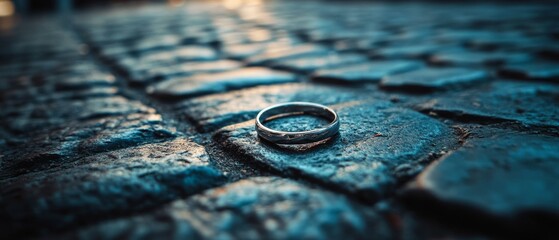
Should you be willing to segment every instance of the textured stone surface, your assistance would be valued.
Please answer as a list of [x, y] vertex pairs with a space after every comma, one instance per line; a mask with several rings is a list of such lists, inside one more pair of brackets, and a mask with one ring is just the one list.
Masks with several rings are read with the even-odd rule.
[[419, 110], [457, 119], [463, 119], [467, 121], [476, 120], [482, 122], [489, 121], [500, 122], [498, 121], [516, 122], [523, 125], [545, 127], [559, 127], [559, 109], [556, 104], [559, 91], [556, 86], [546, 85], [534, 85], [512, 82], [495, 82], [490, 85], [483, 88], [451, 94], [436, 98], [418, 106]]
[[462, 29], [454, 31], [446, 31], [439, 34], [437, 38], [438, 40], [447, 41], [451, 41], [461, 43], [466, 45], [477, 42], [486, 41], [490, 41], [495, 42], [511, 39], [517, 39], [523, 37], [517, 32], [506, 31], [498, 32], [481, 29], [475, 29]]
[[[553, 153], [559, 133], [554, 64], [559, 55], [558, 5], [543, 3], [418, 3], [310, 1], [170, 1], [166, 4], [126, 4], [113, 8], [75, 11], [68, 20], [47, 14], [35, 19], [31, 5], [29, 14], [0, 17], [0, 205], [0, 230], [6, 239], [108, 238], [315, 239], [556, 239], [558, 220], [553, 201], [555, 197]], [[256, 138], [252, 119], [259, 110], [275, 103], [295, 100], [317, 102], [335, 107], [342, 115], [342, 134], [321, 143], [302, 145], [272, 145]], [[379, 85], [379, 80], [408, 72], [408, 60], [418, 70], [453, 65], [487, 72], [490, 78], [405, 79], [394, 88]], [[268, 127], [288, 131], [305, 130], [325, 125], [326, 119], [298, 115], [265, 122]], [[253, 65], [284, 71], [279, 79], [276, 70], [255, 76], [229, 74]], [[433, 188], [406, 188], [410, 182], [419, 183], [418, 174], [436, 182]], [[146, 86], [149, 90], [170, 91], [171, 95], [146, 95]], [[323, 58], [327, 56], [365, 56], [370, 59], [356, 58]], [[443, 165], [458, 155], [458, 164]], [[313, 73], [329, 73], [326, 79]], [[217, 80], [206, 76], [229, 76]]]
[[89, 154], [129, 147], [152, 142], [156, 142], [171, 138], [177, 134], [174, 129], [163, 126], [161, 116], [156, 114], [143, 115], [133, 114], [129, 115], [109, 117], [86, 121], [42, 132], [30, 132], [30, 138], [26, 141], [34, 144], [17, 143], [15, 147], [4, 152], [0, 161], [2, 166], [0, 177], [12, 177], [29, 172], [42, 171], [52, 166], [68, 164], [85, 154]]
[[438, 53], [433, 55], [430, 59], [431, 62], [437, 64], [446, 64], [459, 66], [494, 65], [498, 65], [508, 63], [522, 63], [527, 62], [531, 59], [530, 55], [522, 53], [498, 52], [479, 52], [465, 51], [459, 50], [461, 51], [453, 51], [446, 53]]
[[[558, 139], [553, 137], [533, 135], [497, 130], [487, 133], [477, 134], [465, 143], [463, 147], [443, 158], [422, 173], [407, 191], [411, 202], [416, 197], [426, 197], [439, 199], [436, 201], [428, 201], [423, 203], [430, 208], [440, 208], [442, 204], [448, 204], [456, 212], [451, 216], [458, 217], [462, 214], [466, 215], [471, 213], [464, 213], [465, 209], [471, 209], [489, 217], [504, 218], [512, 218], [521, 223], [526, 223], [525, 227], [548, 228], [554, 228], [559, 220], [559, 206], [556, 201], [559, 197], [559, 192], [556, 187], [556, 180], [559, 176], [559, 157], [557, 153]], [[556, 220], [554, 225], [549, 225], [552, 219]], [[508, 223], [504, 221], [498, 224]]]
[[203, 60], [213, 60], [217, 58], [217, 54], [215, 50], [209, 47], [203, 46], [185, 46], [180, 48], [173, 51], [178, 61], [182, 61]]
[[85, 120], [99, 118], [109, 116], [122, 115], [136, 113], [154, 113], [155, 110], [144, 105], [139, 102], [129, 100], [119, 96], [102, 98], [93, 98], [82, 100], [76, 100], [68, 101], [66, 100], [43, 103], [22, 105], [4, 109], [0, 114], [3, 119], [0, 122], [3, 126], [13, 132], [22, 133], [43, 128], [60, 126], [70, 121], [79, 120]]
[[179, 65], [190, 64], [195, 65], [200, 62], [211, 61], [217, 61], [218, 53], [213, 49], [206, 46], [193, 46], [176, 46], [168, 48], [152, 50], [145, 52], [137, 53], [133, 55], [124, 55], [113, 58], [109, 57], [109, 59], [113, 61], [126, 73], [133, 84], [145, 84], [153, 80], [148, 72], [158, 69], [167, 69]]
[[443, 45], [442, 47], [440, 43], [426, 43], [428, 44], [422, 43], [424, 44], [416, 44], [400, 46], [390, 46], [378, 49], [372, 50], [374, 51], [370, 54], [374, 57], [379, 57], [388, 59], [405, 58], [417, 58], [426, 57], [434, 53], [439, 49], [443, 47], [449, 47]]
[[555, 82], [559, 79], [559, 63], [549, 62], [536, 62], [534, 63], [529, 63], [509, 65], [502, 68], [499, 72], [499, 74], [505, 77], [509, 77], [513, 78], [535, 80], [547, 80]]
[[[428, 160], [430, 155], [435, 155], [447, 148], [453, 140], [452, 131], [437, 121], [417, 113], [396, 107], [388, 102], [379, 100], [369, 103], [352, 102], [333, 106], [338, 113], [341, 121], [340, 134], [324, 144], [313, 144], [293, 146], [282, 146], [272, 145], [261, 141], [256, 135], [253, 120], [224, 128], [216, 133], [215, 139], [222, 143], [224, 147], [236, 153], [245, 155], [252, 160], [270, 167], [285, 174], [297, 176], [303, 176], [354, 194], [358, 194], [362, 197], [368, 199], [375, 199], [388, 193], [391, 186], [399, 181], [409, 177], [420, 171]], [[296, 118], [283, 118], [283, 131], [294, 131], [294, 126], [300, 125]]]
[[[389, 226], [378, 214], [371, 210], [365, 209], [341, 196], [308, 187], [289, 180], [274, 178], [253, 178], [233, 183], [204, 193], [187, 200], [176, 201], [165, 207], [140, 216], [112, 221], [90, 227], [78, 232], [66, 235], [65, 238], [113, 238], [120, 236], [127, 238], [149, 238], [154, 236], [175, 239], [181, 238], [254, 239], [318, 239], [335, 238], [354, 239], [373, 238], [386, 239], [391, 237]], [[151, 226], [147, 230], [144, 226]]]
[[63, 90], [53, 91], [53, 87], [32, 87], [21, 89], [17, 89], [1, 92], [0, 101], [8, 110], [14, 108], [12, 107], [29, 105], [31, 103], [39, 103], [60, 102], [72, 100], [83, 100], [91, 98], [113, 97], [118, 94], [118, 89], [114, 87], [109, 87], [102, 86], [98, 87], [93, 87], [84, 89], [70, 90]]
[[358, 82], [378, 82], [384, 77], [417, 69], [423, 66], [422, 62], [401, 60], [399, 61], [379, 61], [362, 64], [355, 64], [347, 66], [320, 70], [314, 73], [312, 79], [316, 81], [329, 82], [351, 83]]
[[278, 61], [297, 57], [317, 55], [322, 55], [327, 53], [327, 49], [323, 46], [312, 44], [302, 44], [289, 47], [284, 47], [272, 48], [265, 51], [257, 55], [252, 56], [247, 59], [248, 63], [253, 64], [261, 64], [272, 61]]
[[285, 72], [258, 67], [250, 67], [221, 73], [197, 75], [190, 77], [175, 79], [158, 83], [147, 89], [150, 94], [164, 98], [184, 98], [214, 93], [260, 85], [265, 85], [292, 82], [297, 80], [295, 75]]
[[205, 132], [215, 130], [221, 127], [245, 121], [254, 118], [260, 110], [268, 106], [279, 103], [293, 101], [309, 101], [327, 105], [364, 99], [369, 99], [375, 96], [380, 97], [384, 97], [381, 93], [353, 88], [335, 88], [317, 84], [284, 84], [286, 85], [268, 86], [264, 86], [222, 94], [203, 97], [184, 101], [178, 104], [177, 110], [185, 112], [185, 117], [195, 122], [198, 129]]
[[429, 68], [385, 77], [380, 83], [381, 87], [388, 89], [415, 91], [426, 91], [441, 90], [456, 87], [466, 86], [481, 82], [487, 79], [488, 75], [485, 71], [459, 68]]
[[215, 61], [189, 62], [177, 65], [165, 66], [156, 67], [151, 69], [148, 69], [132, 77], [132, 83], [145, 84], [154, 81], [159, 80], [163, 80], [176, 77], [186, 76], [198, 74], [211, 73], [215, 73], [237, 69], [242, 67], [242, 64], [240, 62], [229, 60], [219, 60]]
[[368, 59], [364, 56], [355, 54], [328, 54], [321, 56], [321, 55], [282, 60], [273, 62], [272, 66], [277, 68], [286, 69], [299, 72], [311, 72], [320, 69], [359, 63], [364, 62]]
[[533, 50], [539, 48], [535, 48], [535, 45], [540, 45], [544, 42], [543, 39], [533, 38], [534, 39], [527, 38], [518, 32], [505, 32], [498, 35], [494, 33], [490, 32], [485, 36], [480, 36], [467, 40], [465, 45], [472, 49], [489, 51], [502, 50], [518, 49], [527, 50]]
[[149, 38], [139, 40], [133, 47], [132, 45], [132, 49], [137, 52], [147, 52], [151, 50], [160, 49], [165, 49], [172, 48], [179, 44], [180, 40], [177, 36], [171, 35], [164, 35], [162, 36], [153, 36]]
[[244, 59], [252, 57], [250, 56], [260, 55], [266, 52], [270, 54], [276, 52], [286, 50], [291, 47], [295, 45], [294, 39], [290, 38], [278, 38], [273, 41], [269, 42], [259, 43], [252, 43], [232, 44], [226, 45], [223, 50], [225, 55], [231, 58], [238, 59]]
[[158, 62], [169, 63], [187, 61], [216, 60], [217, 56], [216, 52], [212, 49], [207, 47], [197, 46], [186, 46], [183, 47], [166, 51], [154, 52], [149, 52], [145, 54], [141, 55], [139, 61], [154, 63]]
[[[12, 112], [21, 106], [28, 105], [27, 107], [36, 103], [51, 103], [57, 101], [62, 102], [66, 101], [99, 97], [108, 97], [116, 94], [115, 79], [112, 75], [99, 70], [98, 67], [90, 63], [85, 63], [82, 58], [74, 64], [57, 66], [52, 72], [45, 73], [40, 76], [28, 76], [17, 78], [9, 78], [1, 82], [6, 85], [0, 88], [0, 101], [7, 112]], [[42, 105], [44, 109], [46, 105]]]
[[262, 52], [265, 50], [267, 44], [261, 43], [250, 43], [246, 44], [234, 44], [228, 45], [224, 48], [224, 52], [226, 56], [237, 59], [243, 59]]
[[225, 179], [218, 171], [208, 166], [208, 156], [203, 147], [185, 139], [180, 138], [168, 142], [151, 144], [94, 155], [74, 160], [72, 164], [52, 165], [40, 172], [29, 173], [13, 178], [4, 178], [0, 181], [2, 185], [0, 204], [11, 207], [0, 210], [0, 217], [6, 221], [0, 228], [5, 236], [45, 234], [67, 229], [71, 226], [100, 220], [116, 214], [123, 214], [153, 207], [182, 196], [190, 195], [222, 183]]
[[61, 79], [55, 83], [57, 89], [68, 90], [74, 90], [85, 89], [98, 86], [110, 86], [115, 84], [115, 79], [112, 75], [104, 73], [98, 72], [94, 72], [87, 75], [75, 75], [70, 77], [66, 77]]

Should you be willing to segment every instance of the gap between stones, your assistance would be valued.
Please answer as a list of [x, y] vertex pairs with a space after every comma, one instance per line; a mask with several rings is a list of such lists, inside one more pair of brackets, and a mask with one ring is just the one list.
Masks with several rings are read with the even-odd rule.
[[435, 119], [440, 121], [447, 120], [453, 121], [449, 124], [454, 125], [458, 123], [469, 124], [473, 124], [511, 130], [526, 133], [540, 134], [547, 135], [555, 137], [559, 137], [559, 129], [553, 127], [526, 125], [514, 120], [491, 117], [472, 114], [462, 113], [456, 113], [449, 111], [435, 111], [415, 109], [414, 110]]

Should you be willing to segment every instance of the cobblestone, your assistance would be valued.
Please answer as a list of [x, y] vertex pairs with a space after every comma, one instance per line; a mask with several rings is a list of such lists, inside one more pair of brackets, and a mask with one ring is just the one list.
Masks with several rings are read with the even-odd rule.
[[76, 75], [71, 77], [65, 77], [58, 81], [56, 81], [55, 85], [56, 89], [63, 90], [72, 90], [85, 89], [93, 87], [102, 86], [110, 86], [115, 84], [115, 80], [113, 76], [108, 74], [98, 72], [96, 73], [91, 73], [85, 77], [80, 75]]
[[285, 69], [305, 73], [312, 72], [316, 70], [321, 69], [358, 63], [365, 62], [367, 58], [363, 56], [355, 54], [329, 54], [324, 56], [319, 56], [301, 57], [299, 58], [276, 61], [272, 65], [273, 67]]
[[[167, 206], [143, 215], [127, 219], [121, 219], [90, 227], [79, 232], [66, 235], [69, 240], [77, 237], [86, 238], [112, 238], [125, 235], [131, 238], [138, 238], [157, 236], [167, 238], [210, 238], [227, 239], [232, 238], [253, 239], [332, 238], [357, 239], [366, 238], [387, 238], [391, 237], [390, 229], [380, 216], [371, 211], [362, 211], [357, 204], [351, 202], [341, 196], [308, 187], [289, 180], [274, 178], [253, 178], [233, 183], [223, 187], [211, 190], [187, 200], [176, 201]], [[147, 231], [144, 226], [151, 226]]]
[[173, 137], [177, 134], [173, 129], [162, 126], [161, 116], [156, 114], [143, 115], [132, 114], [124, 116], [109, 117], [81, 122], [67, 127], [61, 127], [53, 130], [28, 132], [30, 137], [26, 141], [34, 143], [29, 146], [22, 143], [17, 143], [19, 146], [3, 153], [1, 176], [6, 177], [13, 177], [26, 172], [43, 170], [50, 166], [67, 164], [83, 154], [90, 154], [159, 141]]
[[282, 38], [277, 40], [272, 42], [258, 43], [254, 43], [234, 44], [226, 45], [223, 50], [226, 56], [237, 59], [245, 59], [252, 56], [261, 54], [266, 51], [274, 48], [276, 52], [278, 49], [282, 49], [286, 48], [290, 46], [289, 42], [281, 42]]
[[200, 130], [205, 132], [215, 130], [221, 127], [245, 121], [254, 118], [259, 111], [267, 106], [283, 102], [294, 101], [310, 101], [327, 105], [373, 98], [375, 95], [382, 96], [382, 93], [364, 90], [358, 90], [354, 88], [347, 88], [343, 89], [330, 87], [323, 85], [316, 85], [295, 83], [273, 86], [265, 86], [227, 93], [223, 94], [197, 98], [178, 103], [177, 109], [186, 112], [185, 117], [194, 121], [197, 126]]
[[220, 184], [225, 179], [218, 171], [208, 166], [208, 156], [202, 146], [185, 139], [177, 139], [169, 142], [150, 144], [93, 155], [66, 164], [56, 163], [39, 172], [28, 173], [16, 178], [9, 178], [2, 180], [2, 204], [10, 204], [10, 208], [4, 208], [0, 212], [0, 217], [14, 220], [3, 224], [0, 228], [6, 236], [14, 234], [26, 235], [38, 232], [42, 234], [59, 231], [80, 223], [92, 222], [115, 215], [150, 208], [185, 195], [189, 195]]
[[132, 46], [133, 51], [140, 52], [147, 52], [151, 50], [162, 49], [169, 49], [174, 47], [180, 43], [180, 39], [178, 37], [171, 35], [161, 36], [157, 36], [157, 35], [150, 38], [148, 38], [139, 40], [134, 46]]
[[[128, 100], [119, 96], [114, 96], [103, 98], [94, 98], [82, 100], [70, 101], [58, 101], [47, 103], [23, 105], [4, 109], [1, 116], [3, 117], [1, 124], [11, 131], [19, 133], [23, 133], [32, 130], [37, 130], [43, 128], [60, 126], [68, 121], [85, 120], [109, 116], [137, 113], [155, 113], [154, 109], [145, 106], [138, 102]], [[9, 121], [6, 117], [10, 117]], [[56, 109], [56, 111], [51, 110]]]
[[321, 82], [336, 82], [345, 83], [368, 82], [378, 82], [384, 77], [417, 69], [423, 66], [422, 63], [415, 61], [410, 61], [403, 60], [399, 61], [382, 61], [359, 64], [355, 64], [348, 66], [344, 66], [336, 68], [326, 69], [320, 70], [314, 73], [313, 80]]
[[156, 62], [167, 63], [180, 62], [185, 61], [216, 60], [217, 56], [216, 52], [211, 48], [199, 46], [186, 46], [179, 48], [166, 51], [158, 52], [150, 52], [140, 55], [139, 61], [151, 63], [158, 63]]
[[[245, 155], [255, 161], [263, 164], [283, 173], [295, 176], [304, 176], [328, 185], [333, 185], [342, 190], [357, 194], [366, 199], [376, 199], [386, 195], [391, 187], [399, 181], [412, 176], [421, 170], [430, 156], [446, 149], [453, 143], [452, 131], [437, 121], [411, 111], [395, 107], [389, 102], [379, 100], [371, 103], [347, 103], [333, 106], [344, 123], [340, 128], [340, 135], [327, 142], [325, 146], [314, 144], [296, 146], [273, 146], [259, 140], [256, 135], [253, 120], [225, 128], [216, 133], [216, 140], [236, 153]], [[301, 123], [297, 119], [287, 118], [278, 129], [285, 131], [296, 131]]]
[[503, 77], [508, 77], [527, 80], [539, 80], [555, 82], [559, 79], [559, 64], [550, 62], [538, 62], [536, 63], [530, 63], [509, 65], [502, 68], [499, 72]]
[[485, 80], [489, 77], [485, 71], [481, 70], [476, 70], [457, 68], [444, 68], [440, 69], [434, 68], [427, 68], [429, 69], [424, 69], [386, 77], [380, 82], [381, 87], [388, 89], [415, 91], [419, 92], [424, 91], [428, 91], [441, 90], [467, 86], [475, 84]]
[[522, 125], [556, 128], [559, 124], [557, 109], [554, 105], [550, 105], [557, 97], [557, 90], [556, 86], [548, 85], [530, 85], [521, 83], [497, 81], [488, 86], [479, 89], [450, 94], [442, 97], [433, 99], [425, 103], [418, 106], [419, 110], [444, 116], [461, 118], [465, 120], [477, 120], [481, 122], [497, 122], [501, 121], [516, 122]]
[[432, 63], [444, 65], [465, 66], [499, 65], [506, 64], [506, 63], [511, 64], [523, 63], [527, 62], [531, 59], [530, 55], [521, 53], [499, 52], [476, 52], [460, 50], [446, 53], [437, 53], [433, 55], [430, 59]]
[[242, 64], [240, 62], [229, 60], [220, 60], [216, 61], [189, 62], [179, 65], [175, 65], [162, 67], [158, 67], [150, 69], [131, 77], [132, 83], [139, 84], [144, 84], [155, 81], [162, 80], [166, 80], [172, 78], [183, 77], [198, 74], [202, 74], [215, 73], [238, 69], [242, 67]]
[[32, 87], [3, 91], [0, 97], [0, 102], [5, 105], [8, 109], [33, 103], [41, 103], [62, 102], [76, 100], [83, 100], [91, 98], [113, 97], [117, 96], [118, 90], [116, 87], [93, 87], [85, 89], [69, 90], [57, 90], [55, 91], [53, 86], [49, 86], [47, 87]]
[[221, 92], [260, 85], [265, 85], [292, 82], [297, 81], [296, 76], [288, 72], [284, 72], [258, 67], [250, 67], [226, 72], [211, 74], [200, 75], [184, 78], [174, 79], [156, 84], [147, 89], [147, 93], [163, 98], [185, 98]]
[[[375, 57], [388, 59], [407, 58], [425, 58], [430, 56], [434, 54], [437, 50], [441, 48], [441, 43], [421, 43], [423, 44], [412, 45], [394, 46], [390, 46], [383, 48], [372, 50], [371, 56]], [[456, 46], [444, 46], [444, 48], [452, 47]]]
[[246, 60], [251, 64], [262, 64], [268, 62], [274, 61], [275, 62], [287, 59], [306, 56], [318, 55], [322, 55], [327, 53], [327, 48], [318, 45], [304, 44], [301, 45], [297, 45], [287, 48], [283, 47], [271, 48], [268, 49], [262, 53], [251, 57]]
[[[336, 239], [556, 239], [559, 220], [558, 195], [552, 185], [557, 177], [555, 151], [559, 135], [557, 70], [557, 6], [545, 3], [425, 3], [305, 2], [231, 1], [168, 1], [168, 5], [147, 3], [132, 8], [126, 4], [109, 9], [79, 11], [69, 18], [57, 18], [49, 14], [36, 18], [30, 16], [0, 17], [0, 205], [0, 230], [6, 239], [101, 238]], [[253, 118], [264, 107], [288, 101], [309, 101], [332, 106], [341, 116], [340, 134], [321, 142], [301, 145], [275, 145], [256, 137]], [[298, 115], [269, 120], [265, 126], [284, 131], [301, 131], [326, 125], [326, 119]]]
[[[443, 158], [431, 166], [422, 173], [407, 191], [407, 196], [418, 202], [415, 198], [435, 198], [439, 201], [427, 201], [423, 203], [430, 208], [441, 208], [440, 204], [449, 204], [447, 209], [457, 211], [476, 211], [472, 215], [478, 214], [485, 215], [492, 220], [497, 219], [496, 225], [505, 225], [538, 229], [538, 234], [544, 234], [557, 231], [549, 222], [550, 217], [556, 219], [559, 215], [559, 208], [556, 203], [559, 193], [554, 186], [559, 173], [557, 166], [558, 157], [555, 150], [559, 144], [558, 138], [517, 133], [498, 130], [494, 130], [486, 133], [473, 133], [479, 135], [474, 139], [468, 140], [462, 148]], [[522, 233], [522, 228], [510, 231]]]

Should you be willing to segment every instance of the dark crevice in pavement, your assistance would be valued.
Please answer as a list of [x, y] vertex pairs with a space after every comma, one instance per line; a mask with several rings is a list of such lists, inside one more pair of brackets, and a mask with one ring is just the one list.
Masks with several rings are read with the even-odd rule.
[[559, 129], [554, 126], [537, 126], [524, 124], [516, 120], [508, 119], [486, 116], [471, 114], [460, 112], [447, 111], [437, 110], [435, 111], [427, 109], [427, 110], [420, 109], [416, 110], [424, 114], [437, 119], [442, 120], [449, 120], [453, 122], [467, 124], [477, 124], [494, 127], [513, 130], [521, 132], [542, 134], [552, 136], [559, 137]]
[[409, 184], [413, 182], [416, 178], [424, 169], [428, 167], [433, 163], [440, 160], [446, 156], [450, 155], [455, 151], [461, 148], [470, 137], [470, 133], [468, 129], [463, 127], [447, 123], [453, 130], [453, 135], [457, 140], [456, 144], [448, 145], [449, 148], [443, 152], [433, 153], [426, 158], [418, 161], [418, 164], [422, 164], [425, 166], [419, 171], [413, 175], [401, 178], [396, 184], [396, 186], [392, 194], [390, 199], [392, 200], [397, 197], [398, 193], [403, 189]]
[[[559, 215], [553, 212], [547, 212], [540, 209], [528, 207], [515, 212], [504, 214], [493, 209], [487, 209], [481, 208], [468, 202], [464, 202], [450, 198], [446, 199], [435, 195], [431, 192], [415, 188], [408, 188], [403, 191], [399, 191], [395, 196], [395, 201], [400, 205], [405, 207], [405, 211], [410, 211], [424, 218], [435, 222], [455, 231], [462, 231], [478, 233], [496, 239], [555, 239], [559, 233], [556, 224], [559, 220]], [[492, 139], [495, 129], [507, 129], [506, 134], [516, 131], [520, 134], [546, 135], [538, 130], [526, 129], [522, 131], [512, 128], [508, 125], [502, 126], [495, 124], [481, 125], [477, 123], [472, 124], [468, 123], [451, 122], [460, 138], [458, 150], [468, 142], [469, 147], [483, 139]], [[414, 187], [421, 186], [424, 179], [414, 182]], [[452, 151], [448, 152], [443, 158], [451, 155]], [[465, 178], [457, 172], [459, 178]], [[477, 181], [475, 175], [471, 181]], [[513, 171], [512, 166], [508, 166], [509, 170]], [[467, 159], [473, 161], [477, 159]], [[455, 174], [450, 172], [447, 174]]]
[[420, 96], [428, 94], [434, 94], [447, 92], [451, 91], [471, 89], [479, 85], [480, 84], [472, 83], [471, 84], [467, 84], [455, 85], [442, 88], [436, 88], [427, 86], [410, 84], [405, 86], [380, 86], [379, 88], [388, 93], [399, 93], [414, 96]]
[[444, 202], [427, 193], [419, 191], [415, 192], [409, 190], [406, 195], [398, 198], [398, 201], [411, 211], [422, 216], [453, 228], [468, 230], [482, 233], [497, 239], [552, 239], [559, 234], [555, 224], [558, 220], [556, 215], [543, 212], [526, 212], [505, 218], [488, 213], [481, 209], [465, 204]]

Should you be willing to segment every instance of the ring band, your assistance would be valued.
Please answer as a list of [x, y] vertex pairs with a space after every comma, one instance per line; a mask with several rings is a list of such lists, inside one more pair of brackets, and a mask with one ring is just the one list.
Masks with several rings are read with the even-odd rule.
[[[259, 112], [256, 118], [256, 130], [258, 135], [262, 138], [271, 142], [281, 144], [299, 144], [317, 142], [331, 137], [337, 134], [339, 130], [339, 119], [337, 114], [335, 111], [328, 107], [318, 104], [306, 102], [289, 102], [268, 107]], [[299, 115], [302, 114], [306, 114], [313, 115], [325, 118], [331, 121], [328, 125], [324, 127], [306, 131], [291, 132], [274, 130], [266, 127], [263, 123], [277, 118], [294, 115]]]

